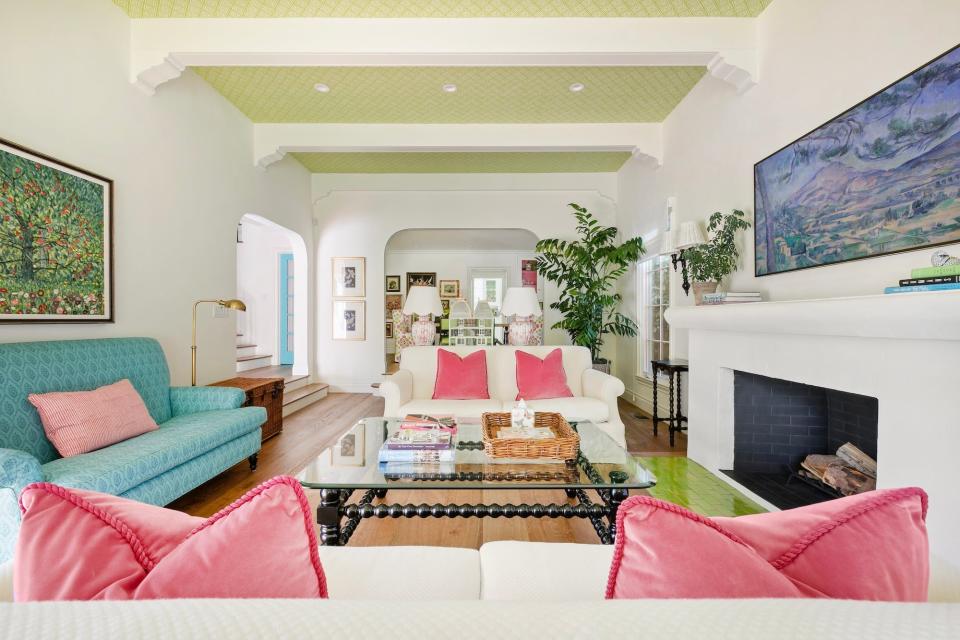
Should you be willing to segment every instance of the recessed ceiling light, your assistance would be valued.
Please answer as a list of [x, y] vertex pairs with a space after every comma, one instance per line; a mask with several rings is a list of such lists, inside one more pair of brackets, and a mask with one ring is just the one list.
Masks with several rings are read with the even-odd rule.
[[458, 88], [456, 84], [451, 83], [447, 83], [442, 86], [442, 91], [448, 93], [455, 93]]
[[326, 84], [322, 83], [318, 83], [314, 85], [314, 89], [318, 92], [323, 93], [330, 93], [330, 87]]
[[585, 89], [585, 85], [581, 83], [577, 82], [569, 85], [569, 89], [571, 92], [578, 93]]

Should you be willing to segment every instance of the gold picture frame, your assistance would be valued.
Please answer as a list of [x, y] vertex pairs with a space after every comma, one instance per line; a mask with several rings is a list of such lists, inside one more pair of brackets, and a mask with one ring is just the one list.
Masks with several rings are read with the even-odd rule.
[[439, 280], [439, 294], [441, 298], [446, 298], [455, 299], [460, 297], [460, 280]]
[[366, 320], [365, 315], [365, 300], [333, 300], [333, 340], [358, 341], [366, 341], [365, 331]]
[[333, 298], [365, 298], [365, 257], [333, 257], [332, 260]]

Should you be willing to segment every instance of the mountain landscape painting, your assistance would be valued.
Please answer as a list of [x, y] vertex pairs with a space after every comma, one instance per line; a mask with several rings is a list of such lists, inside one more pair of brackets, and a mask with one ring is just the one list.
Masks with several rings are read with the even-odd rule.
[[755, 165], [755, 273], [761, 276], [960, 241], [960, 46], [931, 62]]

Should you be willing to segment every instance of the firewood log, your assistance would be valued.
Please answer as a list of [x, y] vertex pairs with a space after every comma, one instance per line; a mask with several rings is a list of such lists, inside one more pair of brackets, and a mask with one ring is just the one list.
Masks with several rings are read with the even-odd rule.
[[847, 442], [837, 450], [837, 456], [841, 459], [848, 465], [856, 469], [862, 473], [874, 479], [877, 477], [877, 464], [875, 460], [851, 443]]

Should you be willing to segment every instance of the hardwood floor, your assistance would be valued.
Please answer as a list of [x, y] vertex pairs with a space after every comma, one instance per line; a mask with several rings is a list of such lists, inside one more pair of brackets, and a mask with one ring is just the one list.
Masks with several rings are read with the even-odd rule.
[[198, 516], [209, 516], [226, 506], [262, 482], [278, 475], [293, 475], [335, 441], [340, 434], [364, 417], [383, 415], [383, 399], [369, 394], [331, 393], [325, 398], [285, 418], [283, 432], [264, 443], [259, 455], [259, 463], [256, 471], [250, 472], [247, 462], [240, 463], [175, 501], [170, 507]]
[[[198, 516], [209, 517], [260, 483], [277, 475], [293, 475], [334, 442], [337, 437], [361, 418], [383, 414], [383, 399], [369, 394], [330, 393], [326, 398], [284, 419], [284, 432], [265, 443], [260, 453], [258, 470], [250, 472], [246, 462], [240, 463], [174, 502], [170, 507]], [[469, 547], [476, 548], [490, 540], [510, 540], [597, 543], [596, 534], [588, 521], [577, 519], [472, 519], [373, 519], [361, 522], [349, 544], [361, 546], [400, 545], [423, 545]], [[394, 490], [387, 495], [386, 502], [413, 503], [455, 502], [460, 503], [492, 502], [563, 503], [568, 500], [562, 491], [532, 491], [520, 493], [505, 491], [412, 491]], [[685, 456], [686, 436], [681, 433], [673, 450], [669, 447], [664, 424], [657, 439], [653, 437], [650, 423], [637, 408], [622, 401], [619, 408], [627, 430], [628, 449], [640, 456]], [[307, 491], [314, 508], [319, 498], [318, 491]]]

